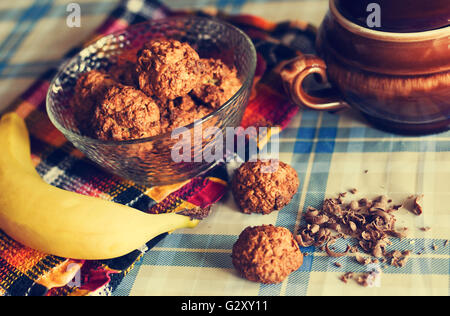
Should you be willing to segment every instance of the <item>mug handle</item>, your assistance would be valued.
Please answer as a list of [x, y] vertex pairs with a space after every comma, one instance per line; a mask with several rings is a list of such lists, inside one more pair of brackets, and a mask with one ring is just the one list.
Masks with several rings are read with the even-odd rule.
[[305, 55], [301, 54], [293, 59], [287, 61], [279, 66], [279, 70], [285, 91], [287, 92], [291, 100], [296, 104], [300, 106], [302, 105], [315, 110], [337, 110], [350, 107], [345, 101], [344, 102], [336, 90], [332, 88], [324, 89], [319, 92], [320, 96], [312, 96], [305, 91], [302, 84], [305, 78], [312, 74], [318, 74], [321, 78], [323, 83], [328, 83], [328, 80], [326, 71], [327, 67], [324, 60], [314, 55]]

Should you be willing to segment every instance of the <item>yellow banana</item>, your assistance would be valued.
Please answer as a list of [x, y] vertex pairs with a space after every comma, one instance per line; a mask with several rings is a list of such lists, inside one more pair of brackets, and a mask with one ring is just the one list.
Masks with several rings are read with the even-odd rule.
[[150, 215], [119, 204], [59, 189], [44, 182], [34, 168], [31, 161], [28, 131], [23, 120], [16, 113], [10, 113], [3, 116], [0, 123], [0, 229], [17, 241], [31, 248], [50, 254], [73, 259], [107, 259], [122, 256], [142, 246], [148, 241], [160, 234], [180, 228], [188, 227], [193, 228], [198, 224], [198, 220], [191, 220], [185, 216], [174, 214]]

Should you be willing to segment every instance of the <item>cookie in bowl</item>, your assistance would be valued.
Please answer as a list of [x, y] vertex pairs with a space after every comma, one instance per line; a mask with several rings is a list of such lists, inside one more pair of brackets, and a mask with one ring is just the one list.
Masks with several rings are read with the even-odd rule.
[[160, 99], [167, 99], [172, 100], [178, 97], [182, 97], [186, 95], [200, 83], [200, 68], [199, 64], [200, 58], [197, 52], [188, 44], [176, 40], [166, 39], [159, 39], [151, 41], [145, 45], [138, 55], [137, 68], [140, 89], [150, 96], [154, 96]]
[[119, 141], [123, 140], [149, 137], [157, 135], [161, 132], [160, 119], [160, 111], [156, 102], [141, 91], [131, 86], [124, 86], [119, 84], [108, 88], [102, 100], [95, 109], [92, 120], [92, 124], [95, 136], [100, 139], [107, 140], [111, 139]]
[[86, 134], [101, 140], [123, 141], [146, 138], [159, 135], [190, 124], [205, 117], [221, 106], [235, 94], [242, 85], [235, 66], [228, 66], [219, 59], [200, 59], [199, 55], [189, 44], [171, 39], [158, 38], [147, 43], [140, 49], [130, 49], [117, 56], [117, 63], [105, 71], [92, 70], [81, 75], [77, 81], [74, 97], [72, 101], [75, 116], [81, 130]]

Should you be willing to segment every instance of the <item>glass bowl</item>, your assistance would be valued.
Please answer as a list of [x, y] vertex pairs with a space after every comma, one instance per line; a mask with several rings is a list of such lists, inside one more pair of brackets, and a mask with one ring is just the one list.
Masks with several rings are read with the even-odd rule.
[[[211, 168], [218, 160], [211, 160], [211, 153], [218, 158], [216, 148], [221, 148], [224, 155], [228, 127], [234, 128], [239, 126], [250, 96], [256, 65], [256, 51], [250, 39], [239, 29], [229, 24], [215, 19], [200, 17], [176, 17], [142, 23], [103, 37], [84, 49], [77, 55], [65, 63], [52, 81], [48, 91], [46, 103], [48, 116], [56, 128], [63, 133], [68, 140], [91, 160], [111, 173], [145, 186], [164, 185], [183, 181], [194, 177]], [[189, 43], [199, 54], [202, 58], [214, 57], [219, 58], [228, 63], [234, 63], [243, 84], [236, 94], [219, 108], [201, 120], [174, 131], [147, 138], [124, 141], [104, 141], [86, 136], [79, 131], [70, 104], [78, 76], [82, 73], [96, 69], [107, 69], [115, 63], [117, 56], [127, 49], [138, 47], [155, 37], [164, 37]], [[197, 132], [200, 128], [204, 131], [216, 131], [206, 136]], [[180, 162], [180, 153], [183, 158]]]

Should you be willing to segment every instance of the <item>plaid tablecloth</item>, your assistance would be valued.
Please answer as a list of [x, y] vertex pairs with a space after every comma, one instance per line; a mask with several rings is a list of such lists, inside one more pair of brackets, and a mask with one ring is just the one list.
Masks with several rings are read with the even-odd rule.
[[[337, 114], [301, 110], [280, 134], [280, 159], [292, 165], [299, 173], [301, 185], [292, 202], [282, 210], [268, 215], [246, 215], [238, 212], [231, 195], [226, 195], [222, 201], [214, 206], [212, 214], [194, 230], [177, 231], [161, 240], [135, 264], [112, 294], [119, 295], [450, 295], [450, 247], [446, 242], [450, 237], [450, 210], [448, 203], [450, 196], [450, 132], [420, 137], [406, 137], [383, 132], [369, 126], [359, 114], [352, 111]], [[232, 268], [230, 255], [232, 246], [240, 232], [248, 225], [272, 224], [286, 227], [295, 233], [301, 220], [301, 215], [308, 206], [319, 207], [323, 199], [357, 187], [359, 196], [373, 197], [384, 194], [399, 202], [411, 194], [424, 194], [424, 215], [417, 217], [401, 209], [398, 214], [398, 225], [410, 227], [408, 238], [393, 243], [392, 249], [412, 250], [412, 257], [404, 268], [386, 267], [377, 286], [364, 288], [353, 282], [344, 285], [338, 278], [345, 272], [363, 272], [368, 268], [358, 264], [350, 257], [335, 259], [312, 247], [301, 250], [308, 254], [302, 267], [280, 285], [262, 285], [241, 279]], [[0, 3], [0, 81], [1, 109], [14, 99], [45, 70], [58, 64], [60, 58], [71, 48], [87, 38], [120, 1], [79, 1], [85, 15], [82, 19], [83, 27], [79, 29], [66, 29], [65, 24], [67, 1], [49, 0], [4, 2]], [[324, 0], [294, 1], [217, 1], [167, 2], [175, 7], [204, 6], [223, 9], [235, 13], [253, 13], [279, 20], [299, 18], [317, 23], [324, 12]], [[54, 32], [58, 25], [63, 25], [60, 32]], [[303, 12], [318, 12], [309, 16]], [[140, 2], [129, 0], [132, 5]], [[423, 232], [422, 227], [431, 227]]]

